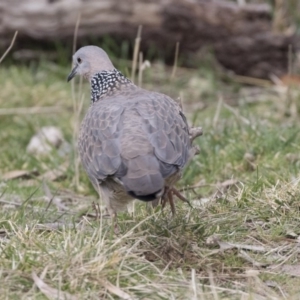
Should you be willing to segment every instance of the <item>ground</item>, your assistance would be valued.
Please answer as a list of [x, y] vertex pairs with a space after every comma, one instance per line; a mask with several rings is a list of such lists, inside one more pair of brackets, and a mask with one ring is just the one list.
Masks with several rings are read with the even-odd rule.
[[[176, 200], [177, 214], [173, 219], [168, 205], [162, 212], [160, 207], [153, 209], [141, 202], [136, 202], [133, 213], [119, 213], [118, 220], [120, 234], [114, 233], [109, 219], [95, 220], [93, 202], [97, 202], [97, 196], [78, 162], [75, 145], [78, 124], [89, 104], [89, 87], [69, 84], [65, 80], [71, 68], [42, 60], [35, 64], [19, 65], [7, 63], [0, 68], [0, 177], [0, 299], [241, 299], [299, 299], [300, 254], [299, 200], [300, 130], [299, 116], [300, 108], [300, 87], [262, 81], [253, 86], [240, 84], [240, 79], [218, 68], [211, 59], [205, 59], [196, 70], [178, 68], [175, 76], [171, 78], [172, 69], [157, 61], [143, 73], [143, 87], [165, 93], [175, 98], [181, 97], [190, 124], [203, 127], [203, 136], [195, 140], [201, 151], [187, 167], [178, 186], [190, 201], [192, 207]], [[26, 148], [30, 139], [43, 126], [55, 126], [61, 129], [67, 146], [64, 151], [53, 149], [49, 155], [38, 157], [27, 153]], [[126, 75], [130, 74], [127, 62], [114, 60], [116, 64]], [[42, 112], [25, 110], [37, 106], [47, 108]]]

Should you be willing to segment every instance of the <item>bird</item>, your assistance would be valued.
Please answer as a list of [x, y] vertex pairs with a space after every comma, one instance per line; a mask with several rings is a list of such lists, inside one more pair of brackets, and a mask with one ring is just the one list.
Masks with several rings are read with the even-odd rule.
[[175, 183], [181, 178], [183, 169], [195, 152], [191, 144], [187, 120], [179, 104], [167, 95], [153, 91], [146, 90], [136, 85], [115, 68], [106, 52], [100, 47], [90, 45], [80, 48], [73, 56], [73, 69], [67, 78], [68, 82], [77, 75], [81, 76], [89, 81], [91, 90], [90, 106], [82, 122], [78, 136], [78, 148], [82, 165], [95, 189], [104, 203], [109, 214], [112, 218], [116, 218], [118, 212], [126, 210], [128, 204], [136, 199], [146, 202], [158, 203], [161, 198], [163, 207], [169, 201], [173, 215], [175, 212], [173, 194], [186, 203], [187, 201], [175, 187]]

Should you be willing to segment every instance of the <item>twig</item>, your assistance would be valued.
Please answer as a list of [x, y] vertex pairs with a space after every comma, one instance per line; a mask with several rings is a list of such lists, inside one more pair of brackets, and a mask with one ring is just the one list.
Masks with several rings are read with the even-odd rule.
[[0, 203], [12, 205], [17, 206], [21, 206], [22, 204], [23, 203], [19, 203], [11, 201], [4, 200], [0, 199]]
[[239, 112], [225, 103], [224, 104], [223, 103], [224, 107], [234, 114], [236, 117], [246, 125], [251, 125], [251, 122], [247, 119], [239, 114]]
[[193, 190], [197, 188], [206, 187], [211, 186], [209, 187], [214, 187], [217, 185], [213, 184], [214, 185], [210, 184], [201, 184], [197, 185], [185, 187], [181, 189], [179, 189], [179, 192], [184, 192], [189, 190]]
[[[292, 103], [291, 90], [289, 83], [287, 86], [286, 95], [286, 109], [285, 113], [288, 117], [291, 113], [291, 107]], [[289, 45], [288, 52], [288, 76], [291, 77], [292, 73], [292, 45]]]
[[174, 78], [176, 73], [178, 61], [179, 49], [179, 47], [180, 43], [178, 42], [177, 41], [176, 46], [174, 61], [173, 68], [171, 76], [171, 81]]
[[141, 39], [142, 26], [140, 25], [139, 24], [137, 36], [135, 40], [134, 51], [133, 59], [132, 64], [131, 81], [134, 82], [135, 75], [136, 71], [137, 64], [139, 51]]
[[231, 78], [236, 81], [240, 83], [243, 83], [258, 86], [264, 87], [268, 87], [272, 86], [272, 82], [269, 80], [257, 78], [250, 77], [246, 76], [238, 75], [230, 75]]
[[180, 90], [180, 95], [177, 100], [178, 103], [182, 111], [183, 109], [183, 94]]
[[[74, 101], [75, 105], [74, 112], [74, 122], [73, 137], [73, 141], [74, 149], [76, 149], [77, 139], [79, 128], [79, 122], [80, 116], [83, 106], [84, 98], [84, 94], [82, 94], [80, 99], [79, 100], [79, 105], [76, 105], [76, 101]], [[74, 155], [74, 159], [75, 177], [75, 184], [78, 189], [80, 183], [79, 176], [79, 170], [80, 160], [76, 152]], [[80, 82], [80, 86], [79, 88], [81, 94], [82, 86], [82, 78], [81, 76]]]
[[221, 109], [223, 102], [223, 98], [220, 94], [217, 107], [213, 120], [213, 128], [216, 129], [220, 114]]
[[[79, 103], [78, 105], [76, 100], [75, 93], [75, 81], [72, 81], [71, 86], [72, 94], [73, 110], [74, 114], [73, 125], [73, 141], [74, 149], [76, 149], [77, 138], [79, 126], [79, 119], [83, 104], [82, 85], [82, 77], [80, 77], [78, 93]], [[75, 177], [74, 177], [76, 189], [79, 185], [79, 160], [77, 152], [75, 150], [74, 157], [74, 163]], [[73, 46], [73, 53], [75, 53], [77, 42], [78, 31], [81, 19], [81, 14], [79, 13], [77, 17], [77, 19], [74, 31]]]
[[18, 32], [17, 30], [14, 35], [10, 45], [1, 57], [0, 59], [0, 63], [2, 62], [13, 46], [17, 36]]
[[81, 14], [79, 11], [77, 18], [74, 31], [73, 42], [73, 54], [75, 53], [76, 49], [77, 41], [78, 31], [81, 19]]
[[141, 87], [142, 87], [142, 83], [143, 67], [143, 54], [144, 53], [140, 52], [139, 57], [139, 65], [138, 80], [138, 86]]

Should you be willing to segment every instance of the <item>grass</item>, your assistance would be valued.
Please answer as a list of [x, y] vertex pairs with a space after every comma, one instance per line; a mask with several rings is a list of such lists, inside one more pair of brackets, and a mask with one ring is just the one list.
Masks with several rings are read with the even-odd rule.
[[[8, 65], [0, 69], [0, 109], [39, 106], [60, 106], [59, 113], [0, 115], [0, 176], [14, 170], [36, 171], [32, 175], [0, 182], [0, 299], [228, 299], [298, 299], [300, 294], [299, 279], [300, 274], [299, 249], [300, 233], [299, 224], [300, 214], [299, 195], [300, 134], [299, 111], [300, 92], [299, 88], [273, 87], [266, 88], [242, 86], [207, 67], [196, 70], [177, 69], [176, 77], [170, 80], [172, 70], [159, 63], [144, 71], [144, 87], [166, 93], [175, 98], [181, 95], [190, 122], [203, 127], [204, 135], [196, 141], [202, 150], [185, 171], [180, 186], [191, 201], [193, 208], [177, 201], [177, 214], [173, 219], [168, 206], [164, 211], [151, 209], [142, 203], [136, 203], [134, 213], [119, 213], [120, 235], [111, 232], [110, 220], [103, 218], [100, 222], [92, 218], [92, 203], [98, 197], [81, 168], [78, 186], [75, 180], [74, 156], [76, 149], [62, 155], [55, 149], [47, 157], [35, 157], [25, 151], [31, 137], [43, 126], [56, 126], [61, 129], [67, 142], [72, 145], [74, 119], [71, 87], [65, 80], [70, 69], [43, 60], [38, 65], [24, 66]], [[63, 164], [68, 164], [65, 174], [53, 181], [45, 179], [53, 196], [69, 208], [66, 212], [45, 199], [45, 190], [40, 175], [57, 168]], [[83, 112], [89, 106], [89, 87], [85, 84], [82, 91], [85, 96]], [[118, 63], [126, 74], [126, 68], [123, 61]], [[289, 95], [292, 103], [290, 107], [285, 106]]]

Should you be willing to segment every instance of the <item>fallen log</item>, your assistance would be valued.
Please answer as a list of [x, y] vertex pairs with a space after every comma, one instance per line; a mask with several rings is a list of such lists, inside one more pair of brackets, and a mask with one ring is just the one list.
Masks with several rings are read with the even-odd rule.
[[20, 49], [25, 48], [28, 41], [42, 43], [55, 41], [72, 42], [75, 27], [79, 14], [81, 15], [78, 33], [78, 45], [90, 40], [108, 35], [118, 39], [134, 40], [139, 25], [143, 25], [141, 50], [145, 51], [153, 46], [168, 59], [174, 56], [174, 50], [176, 42], [180, 42], [180, 53], [185, 65], [193, 65], [199, 51], [205, 46], [209, 45], [214, 53], [219, 63], [226, 68], [240, 75], [262, 78], [269, 78], [270, 74], [281, 76], [287, 73], [289, 48], [295, 51], [299, 49], [299, 36], [276, 33], [272, 28], [271, 7], [265, 4], [249, 4], [240, 6], [234, 2], [206, 0], [197, 0], [193, 1], [183, 0], [88, 0], [50, 0], [46, 1], [34, 0], [2, 0], [0, 4], [0, 48], [4, 49], [10, 43], [11, 37], [15, 31], [19, 31], [16, 47]]

